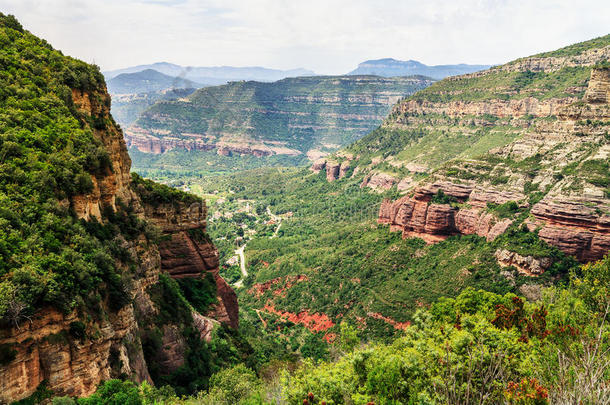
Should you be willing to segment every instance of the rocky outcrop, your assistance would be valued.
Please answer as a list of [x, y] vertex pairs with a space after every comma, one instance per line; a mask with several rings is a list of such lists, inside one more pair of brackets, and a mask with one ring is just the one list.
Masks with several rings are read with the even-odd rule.
[[373, 173], [366, 176], [365, 177], [360, 185], [361, 188], [366, 187], [370, 188], [374, 190], [389, 190], [398, 180], [394, 177], [385, 173]]
[[610, 251], [610, 215], [601, 211], [602, 201], [587, 201], [574, 201], [549, 197], [534, 205], [531, 212], [535, 220], [527, 223], [531, 229], [540, 228], [538, 234], [541, 239], [552, 245], [556, 246], [566, 253], [575, 257], [581, 261], [588, 261], [600, 259]]
[[439, 114], [454, 118], [472, 116], [491, 115], [497, 117], [502, 117], [517, 118], [526, 116], [545, 117], [558, 114], [560, 110], [574, 102], [575, 98], [565, 98], [545, 100], [530, 97], [519, 99], [479, 101], [475, 102], [467, 101], [456, 101], [441, 103], [424, 100], [409, 100], [402, 103], [394, 110], [403, 116], [426, 114]]
[[326, 159], [324, 158], [320, 158], [316, 160], [315, 160], [310, 169], [311, 170], [315, 173], [319, 173], [320, 171], [325, 169], [326, 165]]
[[324, 158], [316, 159], [310, 168], [310, 170], [315, 173], [318, 173], [323, 170], [327, 171], [326, 172], [326, 176], [328, 183], [338, 179], [344, 178], [348, 172], [351, 167], [351, 161], [354, 157], [348, 156], [349, 157], [341, 156], [340, 157], [346, 159], [339, 163], [335, 161]]
[[[500, 219], [487, 209], [487, 203], [501, 204], [510, 201], [519, 201], [525, 198], [522, 194], [506, 192], [501, 193], [483, 189], [479, 189], [472, 185], [439, 182], [415, 189], [412, 196], [406, 196], [393, 202], [385, 199], [380, 208], [378, 222], [389, 224], [392, 230], [401, 230], [404, 237], [419, 237], [430, 243], [436, 242], [457, 234], [476, 234], [486, 238], [491, 241], [508, 229], [513, 222], [509, 219]], [[433, 203], [433, 198], [440, 189], [449, 197], [460, 203], [459, 207], [448, 204]]]
[[[393, 202], [385, 199], [380, 208], [378, 221], [390, 225], [392, 230], [401, 230], [404, 237], [420, 237], [428, 242], [434, 242], [455, 234], [476, 234], [490, 241], [506, 231], [512, 223], [512, 219], [507, 218], [501, 219], [487, 209], [487, 203], [502, 204], [512, 200], [526, 206], [524, 195], [516, 192], [504, 192], [480, 189], [469, 185], [444, 183], [435, 183], [428, 186], [416, 189], [412, 196], [406, 196]], [[582, 261], [588, 261], [600, 259], [610, 251], [610, 216], [602, 212], [599, 208], [603, 202], [599, 201], [597, 207], [592, 200], [582, 201], [554, 200], [550, 197], [544, 199], [531, 208], [532, 219], [526, 222], [531, 231], [538, 230], [539, 238]], [[439, 189], [462, 204], [457, 208], [447, 204], [435, 204], [430, 202], [433, 196]]]
[[590, 77], [589, 84], [584, 97], [584, 101], [590, 104], [606, 104], [610, 103], [610, 68], [603, 69], [593, 69]]
[[92, 393], [101, 381], [117, 376], [112, 370], [111, 351], [124, 358], [119, 371], [139, 381], [150, 380], [142, 353], [132, 306], [127, 306], [108, 319], [87, 325], [87, 331], [91, 338], [75, 339], [70, 335], [70, 324], [79, 320], [75, 313], [65, 315], [51, 308], [41, 311], [29, 322], [11, 329], [0, 329], [0, 345], [8, 345], [16, 351], [15, 359], [8, 364], [0, 367], [0, 402], [8, 402], [31, 395], [42, 381], [46, 381], [48, 387], [56, 392], [72, 396]]
[[340, 163], [335, 162], [331, 161], [327, 161], [325, 166], [326, 168], [326, 175], [327, 181], [331, 182], [338, 179], [339, 178], [340, 170]]
[[[79, 218], [89, 219], [94, 218], [101, 220], [101, 211], [104, 206], [109, 206], [116, 210], [116, 202], [117, 198], [123, 201], [132, 201], [132, 196], [129, 189], [131, 160], [128, 155], [120, 128], [115, 125], [107, 125], [104, 129], [92, 128], [93, 135], [103, 144], [105, 150], [108, 154], [112, 165], [99, 173], [91, 173], [91, 179], [94, 187], [90, 193], [72, 197], [69, 202]], [[109, 106], [111, 97], [104, 91], [89, 93], [73, 89], [72, 98], [74, 105], [79, 112], [85, 116], [96, 117], [100, 120], [110, 120]]]
[[145, 203], [143, 205], [146, 217], [151, 219], [162, 231], [165, 236], [159, 246], [161, 261], [161, 268], [175, 278], [182, 278], [189, 277], [196, 278], [203, 277], [207, 273], [211, 273], [215, 280], [217, 289], [218, 301], [211, 312], [207, 315], [229, 325], [234, 328], [238, 328], [238, 306], [236, 294], [233, 290], [219, 274], [219, 258], [217, 250], [204, 232], [206, 228], [207, 209], [203, 203], [196, 202], [188, 205], [182, 203], [153, 205]]
[[529, 276], [537, 276], [543, 274], [552, 264], [552, 260], [546, 257], [540, 258], [536, 258], [532, 256], [523, 256], [505, 249], [500, 249], [496, 251], [495, 256], [498, 262], [501, 267], [507, 267], [511, 266], [516, 268], [519, 273]]

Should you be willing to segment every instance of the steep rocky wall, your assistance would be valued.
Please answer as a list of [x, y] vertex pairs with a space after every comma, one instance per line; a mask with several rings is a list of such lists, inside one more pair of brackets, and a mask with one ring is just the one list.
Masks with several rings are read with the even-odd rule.
[[[166, 212], [149, 210], [131, 186], [130, 161], [122, 133], [109, 114], [110, 98], [103, 88], [90, 93], [73, 90], [72, 97], [75, 107], [85, 118], [90, 117], [106, 123], [103, 128], [92, 128], [93, 133], [102, 143], [113, 167], [102, 173], [91, 174], [93, 189], [90, 193], [73, 197], [60, 203], [71, 208], [79, 218], [103, 220], [102, 211], [108, 207], [117, 211], [120, 202], [133, 208], [140, 218], [161, 227], [171, 238], [158, 245], [142, 234], [133, 241], [120, 241], [137, 264], [135, 269], [123, 266], [122, 270], [132, 280], [129, 286], [130, 303], [117, 311], [112, 310], [108, 302], [99, 302], [99, 314], [76, 312], [64, 315], [53, 308], [41, 308], [31, 318], [18, 326], [0, 327], [0, 345], [16, 350], [14, 359], [0, 366], [0, 403], [11, 402], [27, 397], [34, 393], [42, 381], [58, 395], [82, 396], [92, 394], [101, 381], [123, 374], [138, 382], [146, 380], [151, 382], [140, 339], [141, 327], [136, 314], [153, 314], [158, 311], [147, 290], [157, 282], [161, 271], [166, 271], [177, 277], [200, 277], [208, 271], [215, 277], [218, 294], [218, 304], [205, 316], [193, 313], [194, 325], [200, 332], [202, 339], [209, 339], [211, 330], [218, 321], [237, 328], [237, 301], [234, 292], [218, 274], [218, 254], [211, 241], [195, 241], [187, 232], [192, 229], [205, 230], [206, 207], [202, 202], [194, 207], [175, 206]], [[185, 351], [168, 343], [163, 352], [174, 353], [174, 359]], [[76, 336], [74, 329], [84, 324], [85, 336]], [[179, 256], [181, 261], [179, 266], [174, 265]]]
[[208, 273], [212, 274], [216, 283], [218, 302], [207, 315], [234, 328], [238, 328], [238, 306], [236, 294], [233, 290], [219, 274], [219, 260], [218, 251], [205, 235], [207, 212], [205, 205], [194, 203], [188, 206], [181, 204], [176, 205], [172, 204], [151, 205], [144, 202], [145, 215], [158, 226], [165, 235], [159, 246], [161, 261], [161, 268], [175, 278], [201, 277]]
[[[498, 218], [487, 210], [487, 203], [501, 204], [508, 201], [520, 201], [526, 197], [516, 193], [496, 193], [492, 191], [477, 188], [473, 185], [445, 183], [433, 183], [428, 186], [415, 189], [413, 196], [406, 196], [396, 201], [384, 200], [380, 208], [378, 222], [391, 225], [391, 229], [402, 231], [404, 237], [419, 237], [430, 243], [442, 240], [452, 235], [463, 234], [463, 235], [474, 234], [493, 240], [510, 226], [511, 220]], [[432, 198], [441, 189], [445, 195], [452, 197], [458, 202], [462, 203], [460, 208], [447, 204], [432, 203]]]

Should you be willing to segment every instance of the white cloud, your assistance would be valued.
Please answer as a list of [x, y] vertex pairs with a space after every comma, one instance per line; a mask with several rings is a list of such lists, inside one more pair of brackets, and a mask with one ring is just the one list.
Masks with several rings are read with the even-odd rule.
[[307, 67], [321, 73], [343, 73], [353, 68], [364, 59], [386, 57], [419, 60], [428, 64], [451, 63], [499, 63], [530, 54], [555, 48], [608, 33], [610, 25], [610, 2], [602, 0], [561, 1], [539, 0], [418, 0], [316, 0], [302, 1], [280, 0], [0, 0], [0, 10], [16, 15], [29, 30], [41, 36], [66, 53], [100, 65], [104, 70], [157, 61], [167, 61], [187, 65], [257, 65], [281, 68]]

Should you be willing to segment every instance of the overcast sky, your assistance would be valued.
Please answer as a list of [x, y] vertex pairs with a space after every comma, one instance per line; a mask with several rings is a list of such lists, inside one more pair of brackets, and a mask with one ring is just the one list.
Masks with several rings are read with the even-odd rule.
[[610, 0], [403, 0], [86, 0], [0, 0], [0, 11], [15, 15], [29, 31], [44, 38], [65, 53], [99, 65], [104, 70], [162, 61], [195, 66], [261, 66], [285, 69], [300, 67], [311, 69], [317, 73], [340, 74], [354, 69], [360, 61], [379, 58], [414, 59], [427, 64], [446, 64], [461, 63], [496, 64], [610, 33]]

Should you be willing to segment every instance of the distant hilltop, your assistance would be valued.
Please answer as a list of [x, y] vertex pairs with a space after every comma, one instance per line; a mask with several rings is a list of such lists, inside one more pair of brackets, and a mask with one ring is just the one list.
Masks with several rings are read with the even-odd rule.
[[300, 68], [288, 70], [282, 70], [259, 67], [235, 67], [229, 66], [207, 67], [199, 67], [183, 66], [165, 62], [160, 62], [151, 64], [134, 66], [116, 70], [104, 72], [105, 80], [109, 80], [121, 74], [128, 73], [135, 73], [151, 69], [166, 75], [188, 80], [203, 85], [217, 85], [224, 84], [230, 81], [250, 80], [264, 82], [270, 82], [280, 80], [287, 77], [308, 76], [316, 75], [313, 71]]
[[374, 75], [387, 77], [417, 75], [427, 76], [436, 79], [442, 79], [449, 76], [461, 75], [487, 69], [491, 66], [489, 65], [471, 65], [465, 64], [429, 66], [417, 61], [413, 60], [402, 61], [391, 58], [383, 58], [385, 59], [370, 60], [360, 63], [356, 69], [348, 73], [348, 75]]

